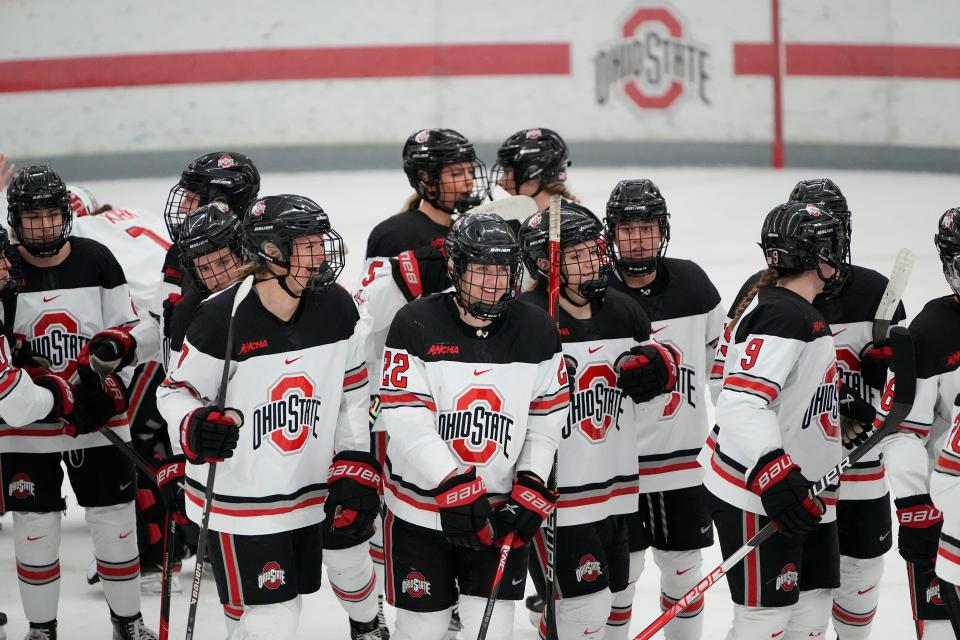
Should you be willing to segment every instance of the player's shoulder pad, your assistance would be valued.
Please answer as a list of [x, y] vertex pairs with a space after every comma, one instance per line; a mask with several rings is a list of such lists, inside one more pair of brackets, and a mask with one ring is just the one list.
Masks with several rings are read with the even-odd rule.
[[430, 341], [430, 331], [449, 311], [445, 308], [444, 293], [437, 293], [423, 296], [404, 305], [396, 313], [391, 323], [386, 342], [386, 347], [401, 348], [412, 354], [418, 355], [422, 353], [425, 347], [426, 343]]
[[[822, 307], [827, 315], [835, 322], [851, 323], [856, 322], [873, 322], [888, 282], [888, 278], [882, 274], [872, 269], [852, 264], [850, 275], [841, 292], [837, 296], [825, 300]], [[900, 305], [892, 320], [899, 323], [904, 317], [903, 307]], [[817, 306], [822, 306], [818, 298]]]
[[960, 304], [952, 294], [928, 301], [910, 324], [910, 331], [914, 341], [917, 360], [917, 375], [921, 378], [926, 378], [957, 369], [960, 364], [960, 335], [955, 328], [960, 325]]
[[71, 236], [71, 255], [85, 264], [97, 265], [99, 272], [99, 285], [107, 290], [124, 284], [128, 281], [119, 262], [107, 246], [93, 239]]
[[736, 328], [736, 342], [742, 342], [748, 335], [765, 335], [810, 342], [820, 337], [831, 335], [830, 328], [823, 316], [816, 308], [798, 295], [785, 289], [776, 287], [764, 287], [758, 291], [757, 305], [741, 318]]
[[744, 299], [751, 289], [759, 280], [761, 276], [766, 270], [765, 269], [755, 273], [748, 278], [741, 287], [734, 299], [727, 313], [727, 318], [732, 319], [739, 304]]
[[508, 306], [503, 318], [503, 325], [497, 330], [507, 332], [515, 337], [516, 352], [517, 360], [525, 362], [538, 362], [552, 358], [554, 354], [561, 350], [560, 338], [556, 323], [544, 307], [529, 303], [518, 302]]
[[[186, 339], [195, 348], [210, 356], [223, 360], [227, 343], [227, 335], [233, 303], [240, 283], [238, 282], [223, 290], [212, 294], [200, 302], [186, 331]], [[243, 309], [237, 308], [237, 315], [241, 315]]]
[[607, 326], [606, 328], [614, 332], [608, 337], [633, 337], [640, 343], [650, 338], [651, 322], [642, 305], [629, 295], [617, 289], [607, 288], [602, 305], [596, 317]]
[[348, 335], [352, 332], [352, 328], [359, 319], [359, 311], [356, 302], [351, 294], [339, 283], [335, 283], [321, 292], [311, 292], [303, 298], [307, 306], [306, 311], [322, 315], [318, 318], [324, 328], [329, 328], [331, 324], [342, 326], [340, 333], [349, 328]]
[[661, 308], [658, 318], [678, 318], [710, 313], [721, 301], [721, 297], [714, 284], [704, 270], [696, 262], [687, 259], [664, 257], [662, 265], [668, 275], [669, 281], [667, 289], [659, 295]]

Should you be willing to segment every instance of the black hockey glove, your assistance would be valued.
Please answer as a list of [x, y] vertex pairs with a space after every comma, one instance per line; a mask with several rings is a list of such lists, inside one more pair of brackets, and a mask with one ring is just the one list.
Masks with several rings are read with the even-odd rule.
[[556, 506], [558, 493], [550, 490], [535, 474], [524, 472], [519, 475], [514, 483], [510, 498], [494, 512], [493, 523], [496, 536], [496, 545], [501, 545], [504, 537], [512, 531], [516, 533], [512, 546], [516, 548], [522, 546], [530, 541]]
[[882, 390], [885, 386], [887, 375], [892, 359], [892, 349], [887, 341], [876, 344], [870, 344], [860, 356], [861, 374], [864, 381], [871, 387]]
[[68, 423], [64, 428], [64, 432], [72, 437], [93, 432], [105, 426], [113, 416], [125, 412], [128, 406], [128, 393], [123, 383], [115, 374], [107, 374], [101, 379], [92, 369], [89, 364], [84, 364], [78, 359], [77, 372], [81, 382], [74, 387], [77, 406], [73, 414], [66, 417]]
[[675, 387], [678, 375], [677, 359], [670, 347], [657, 343], [636, 346], [620, 356], [616, 366], [619, 372], [617, 386], [636, 403], [646, 402], [662, 394], [672, 391]]
[[492, 511], [487, 497], [485, 484], [482, 478], [477, 476], [475, 468], [471, 467], [466, 472], [452, 477], [441, 483], [435, 491], [443, 533], [453, 545], [476, 549], [482, 549], [492, 544], [494, 537], [491, 521]]
[[76, 395], [73, 385], [58, 376], [51, 374], [34, 376], [33, 381], [36, 385], [48, 390], [51, 394], [53, 399], [53, 406], [50, 412], [43, 420], [47, 421], [56, 421], [73, 415], [75, 409]]
[[[180, 437], [182, 449], [188, 461], [195, 464], [201, 464], [211, 462], [219, 462], [231, 457], [239, 439], [239, 429], [243, 424], [243, 416], [237, 409], [226, 409], [221, 413], [211, 406], [207, 406], [194, 410], [182, 420]], [[225, 413], [233, 410], [239, 417], [239, 424]]]
[[382, 488], [381, 479], [381, 468], [375, 457], [367, 451], [344, 451], [335, 454], [328, 473], [328, 494], [324, 507], [325, 514], [331, 530], [359, 540], [366, 540], [373, 534], [375, 521], [380, 512]]
[[808, 494], [812, 483], [803, 476], [800, 469], [782, 449], [776, 449], [761, 457], [747, 479], [751, 491], [759, 496], [767, 516], [774, 525], [777, 530], [787, 535], [802, 535], [813, 531], [825, 512], [825, 507], [819, 499]]
[[839, 391], [839, 409], [843, 446], [848, 449], [852, 449], [864, 443], [870, 436], [875, 426], [876, 409], [862, 398], [856, 390], [841, 383]]
[[28, 341], [26, 335], [14, 333], [12, 337], [13, 343], [11, 347], [12, 353], [12, 362], [13, 366], [24, 369], [32, 378], [47, 373], [52, 365], [51, 361], [41, 354], [33, 350]]
[[184, 525], [189, 523], [186, 516], [183, 483], [185, 482], [186, 462], [185, 455], [176, 455], [166, 460], [157, 470], [157, 485], [162, 494], [166, 509], [177, 524]]
[[898, 537], [898, 551], [905, 561], [915, 564], [924, 569], [933, 569], [938, 548], [943, 519], [942, 514], [933, 504], [929, 494], [921, 494], [894, 500], [899, 524]]
[[441, 291], [449, 287], [450, 283], [447, 273], [446, 261], [440, 248], [428, 245], [417, 249], [405, 251], [390, 259], [393, 277], [398, 287], [408, 301], [426, 295]]
[[102, 376], [122, 369], [133, 363], [136, 357], [137, 340], [131, 335], [129, 327], [106, 329], [94, 335], [88, 343], [84, 345], [78, 357], [78, 362], [88, 363], [97, 374]]
[[163, 314], [162, 319], [163, 337], [167, 339], [171, 339], [171, 330], [174, 311], [178, 303], [183, 299], [183, 295], [179, 293], [171, 293], [162, 301]]

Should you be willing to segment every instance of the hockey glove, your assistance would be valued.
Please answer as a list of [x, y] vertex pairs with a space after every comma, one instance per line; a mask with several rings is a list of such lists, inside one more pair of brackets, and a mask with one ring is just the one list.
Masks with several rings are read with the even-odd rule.
[[58, 376], [51, 374], [34, 376], [33, 381], [36, 385], [48, 390], [51, 394], [53, 399], [53, 406], [50, 412], [44, 419], [46, 421], [56, 421], [71, 416], [74, 412], [76, 400], [73, 385]]
[[871, 387], [878, 389], [884, 389], [888, 372], [892, 359], [892, 349], [887, 341], [879, 344], [872, 344], [860, 355], [861, 375], [864, 381]]
[[761, 457], [747, 479], [748, 485], [753, 492], [759, 496], [767, 516], [777, 530], [787, 535], [802, 535], [813, 531], [825, 512], [825, 507], [819, 498], [809, 496], [809, 491], [813, 483], [807, 480], [802, 474], [800, 469], [782, 449], [775, 449]]
[[189, 522], [186, 516], [183, 484], [185, 480], [186, 461], [184, 455], [177, 455], [166, 460], [157, 470], [156, 482], [161, 493], [167, 510], [178, 525], [185, 525]]
[[106, 425], [113, 416], [125, 412], [128, 406], [128, 398], [127, 391], [122, 381], [115, 374], [107, 374], [102, 378], [94, 372], [91, 366], [83, 363], [78, 359], [77, 372], [81, 382], [74, 387], [77, 404], [77, 409], [73, 415], [68, 417], [68, 423], [64, 428], [64, 432], [72, 437], [92, 432]]
[[497, 539], [496, 544], [500, 546], [504, 537], [512, 531], [516, 532], [513, 545], [514, 548], [522, 546], [530, 541], [554, 508], [559, 494], [550, 490], [535, 474], [524, 472], [518, 476], [514, 483], [510, 498], [494, 512], [493, 524]]
[[95, 334], [88, 343], [84, 345], [78, 357], [78, 363], [88, 363], [95, 372], [102, 377], [109, 373], [117, 371], [133, 363], [136, 358], [137, 341], [130, 333], [130, 327], [110, 328]]
[[23, 369], [32, 377], [46, 374], [52, 365], [52, 362], [46, 357], [32, 349], [25, 335], [13, 333], [12, 358], [12, 362], [13, 366]]
[[450, 286], [450, 282], [447, 274], [446, 262], [440, 248], [429, 245], [417, 249], [405, 251], [390, 259], [393, 278], [408, 302], [416, 298], [441, 291]]
[[330, 524], [330, 530], [335, 531], [360, 540], [366, 540], [373, 534], [375, 521], [380, 512], [382, 487], [380, 465], [372, 454], [362, 451], [344, 451], [335, 454], [328, 473], [328, 494], [324, 507], [327, 520]]
[[476, 549], [482, 549], [493, 543], [494, 536], [491, 520], [492, 511], [486, 493], [486, 488], [482, 478], [477, 476], [475, 468], [471, 467], [466, 472], [454, 476], [441, 483], [435, 491], [443, 533], [453, 545]]
[[162, 301], [163, 313], [162, 319], [163, 335], [165, 339], [171, 339], [171, 330], [174, 311], [178, 303], [183, 299], [183, 295], [179, 293], [171, 293]]
[[[243, 415], [237, 409], [225, 409], [222, 413], [211, 406], [205, 406], [197, 409], [185, 416], [181, 423], [180, 439], [182, 448], [188, 461], [195, 464], [202, 464], [210, 462], [219, 462], [231, 457], [239, 439], [239, 429], [243, 424]], [[226, 411], [233, 411], [240, 417], [237, 423]]]
[[619, 372], [617, 386], [636, 403], [646, 402], [662, 394], [672, 391], [676, 385], [678, 373], [677, 360], [671, 348], [655, 342], [651, 344], [635, 346], [618, 359], [617, 368]]
[[922, 568], [933, 568], [938, 550], [939, 540], [943, 519], [942, 514], [933, 504], [929, 494], [921, 494], [894, 500], [899, 524], [898, 537], [898, 551], [905, 561], [915, 564]]
[[841, 383], [839, 390], [839, 410], [843, 444], [845, 448], [852, 449], [864, 443], [870, 436], [873, 430], [876, 417], [876, 409], [862, 398], [856, 390]]

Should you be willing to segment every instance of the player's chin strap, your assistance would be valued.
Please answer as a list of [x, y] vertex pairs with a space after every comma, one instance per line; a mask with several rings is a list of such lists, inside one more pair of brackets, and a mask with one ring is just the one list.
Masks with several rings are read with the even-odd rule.
[[290, 273], [289, 266], [287, 264], [287, 273], [281, 274], [276, 274], [268, 269], [269, 277], [255, 278], [254, 283], [267, 282], [271, 280], [276, 280], [281, 289], [288, 295], [293, 298], [297, 299], [301, 298], [302, 290], [300, 294], [296, 294], [288, 287], [286, 280]]

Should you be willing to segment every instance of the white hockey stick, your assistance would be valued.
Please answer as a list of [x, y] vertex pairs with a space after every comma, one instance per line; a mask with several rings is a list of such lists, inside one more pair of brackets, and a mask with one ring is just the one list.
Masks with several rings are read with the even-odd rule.
[[914, 254], [907, 248], [902, 248], [897, 255], [894, 267], [887, 286], [884, 292], [877, 310], [873, 325], [873, 343], [877, 344], [886, 340], [893, 317], [897, 309], [910, 277], [914, 263]]

